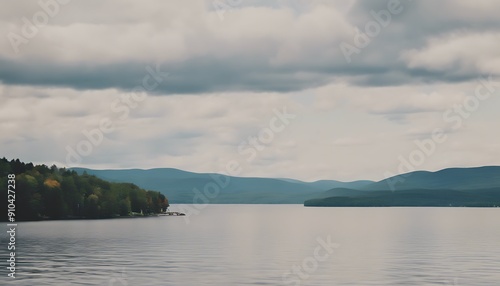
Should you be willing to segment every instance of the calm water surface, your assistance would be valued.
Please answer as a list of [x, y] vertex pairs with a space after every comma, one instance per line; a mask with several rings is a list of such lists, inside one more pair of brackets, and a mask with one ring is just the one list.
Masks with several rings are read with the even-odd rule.
[[[189, 217], [189, 223], [182, 217], [162, 217], [106, 220], [28, 222], [19, 224], [17, 232], [17, 279], [7, 279], [5, 267], [0, 270], [0, 285], [500, 285], [500, 209], [446, 208], [305, 208], [299, 205], [209, 205], [197, 215]], [[1, 244], [2, 261], [6, 261], [6, 236], [2, 235]], [[330, 254], [320, 241], [329, 241], [337, 246]]]

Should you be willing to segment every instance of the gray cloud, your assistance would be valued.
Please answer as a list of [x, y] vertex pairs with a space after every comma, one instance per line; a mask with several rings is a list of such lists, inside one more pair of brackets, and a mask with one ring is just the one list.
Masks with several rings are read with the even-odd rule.
[[[38, 38], [34, 38], [17, 57], [13, 57], [6, 51], [0, 54], [0, 81], [6, 84], [56, 86], [70, 87], [76, 89], [96, 89], [115, 88], [127, 90], [141, 84], [146, 66], [161, 63], [163, 70], [170, 73], [169, 81], [154, 91], [159, 94], [184, 94], [237, 91], [272, 91], [283, 92], [298, 91], [324, 85], [340, 77], [347, 78], [351, 84], [365, 86], [387, 86], [413, 83], [456, 82], [468, 81], [477, 77], [477, 70], [461, 71], [454, 66], [439, 71], [424, 67], [409, 67], [401, 56], [403, 52], [424, 47], [431, 38], [466, 30], [470, 33], [490, 31], [499, 32], [500, 22], [482, 2], [476, 9], [475, 17], [467, 17], [463, 9], [475, 9], [448, 1], [438, 4], [428, 1], [401, 1], [404, 8], [400, 14], [392, 16], [392, 22], [358, 54], [353, 54], [351, 63], [346, 62], [338, 45], [343, 41], [352, 43], [355, 35], [354, 28], [364, 29], [365, 24], [373, 19], [371, 12], [386, 9], [388, 1], [358, 1], [335, 22], [326, 21], [326, 11], [340, 13], [335, 3], [331, 4], [327, 2], [295, 3], [296, 15], [290, 15], [282, 2], [271, 3], [260, 7], [262, 13], [274, 14], [275, 28], [266, 30], [256, 27], [237, 34], [227, 25], [235, 25], [235, 29], [253, 21], [259, 1], [255, 1], [225, 12], [226, 18], [219, 23], [211, 6], [205, 4], [192, 9], [201, 19], [197, 22], [183, 14], [175, 15], [191, 30], [190, 34], [165, 19], [140, 17], [154, 12], [150, 9], [143, 8], [127, 22], [128, 8], [121, 12], [114, 11], [105, 18], [99, 17], [86, 18], [85, 9], [90, 10], [92, 5], [77, 5], [64, 7], [69, 15], [77, 8], [85, 10], [73, 22], [62, 14]], [[96, 42], [102, 37], [108, 37], [108, 46], [99, 46], [91, 39], [86, 39], [85, 45], [76, 45], [78, 34], [68, 38], [53, 39], [69, 49], [82, 49], [82, 59], [64, 60], [58, 56], [53, 41], [47, 38], [58, 29], [71, 33], [78, 22], [80, 30], [95, 31], [95, 25], [102, 25], [103, 35], [97, 35]], [[133, 27], [141, 24], [155, 26], [152, 32], [130, 31], [121, 37], [119, 31], [123, 25]], [[173, 37], [180, 39], [179, 45], [168, 41], [157, 42], [144, 37], [146, 32], [150, 32], [161, 37]], [[20, 25], [15, 18], [5, 16], [4, 23]], [[324, 20], [324, 27], [309, 21], [307, 17], [316, 17], [318, 21]], [[287, 31], [287, 25], [296, 25], [297, 35]], [[123, 54], [123, 56], [102, 61], [106, 55]], [[137, 46], [133, 43], [135, 34], [144, 42]], [[184, 46], [184, 50], [176, 48], [169, 53], [172, 45]], [[108, 1], [104, 8], [113, 9], [112, 1]], [[314, 34], [317, 29], [324, 29], [326, 33]], [[158, 10], [170, 6], [159, 4]], [[69, 54], [77, 54], [78, 50], [68, 51]], [[240, 19], [237, 24], [231, 15]], [[203, 52], [198, 45], [206, 45]], [[165, 56], [158, 53], [165, 48]], [[87, 33], [83, 32], [80, 37], [86, 37]], [[16, 12], [22, 16], [21, 9]], [[338, 22], [345, 26], [339, 28]], [[44, 49], [48, 57], [43, 56]]]
[[[353, 44], [356, 28], [363, 30], [366, 23], [373, 20], [372, 12], [386, 9], [388, 1], [303, 0], [285, 1], [245, 1], [240, 5], [226, 8], [221, 19], [211, 0], [175, 2], [159, 0], [142, 2], [130, 0], [71, 1], [15, 54], [6, 35], [12, 32], [23, 33], [22, 18], [31, 16], [41, 9], [36, 2], [10, 1], [0, 13], [0, 72], [0, 132], [8, 136], [0, 142], [0, 146], [7, 156], [49, 164], [55, 161], [64, 165], [66, 145], [73, 146], [85, 138], [83, 131], [96, 128], [102, 118], [110, 118], [116, 126], [81, 164], [87, 167], [117, 168], [138, 167], [173, 167], [205, 172], [219, 171], [229, 160], [241, 160], [245, 175], [292, 177], [307, 179], [380, 179], [383, 171], [393, 169], [397, 156], [405, 153], [412, 140], [426, 138], [435, 127], [447, 128], [441, 114], [474, 93], [478, 75], [500, 75], [500, 1], [401, 1], [404, 8], [381, 32], [348, 63], [339, 47], [342, 42]], [[449, 158], [461, 165], [480, 161], [491, 165], [499, 162], [500, 152], [489, 145], [499, 141], [494, 131], [500, 102], [493, 97], [464, 123], [464, 129], [446, 133], [450, 137], [439, 156], [430, 158], [426, 169], [448, 168]], [[296, 119], [250, 162], [238, 152], [238, 146], [268, 126], [274, 108], [281, 109], [285, 106], [298, 115]], [[155, 68], [157, 64], [170, 76], [128, 113], [115, 113], [111, 104], [142, 83], [148, 66]], [[473, 156], [475, 160], [463, 157], [463, 147]]]

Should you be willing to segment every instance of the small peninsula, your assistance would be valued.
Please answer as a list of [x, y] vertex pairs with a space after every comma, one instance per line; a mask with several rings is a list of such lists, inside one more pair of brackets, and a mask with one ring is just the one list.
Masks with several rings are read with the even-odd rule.
[[[170, 205], [166, 196], [157, 191], [151, 191], [143, 189], [132, 183], [120, 183], [110, 182], [85, 173], [80, 175], [75, 171], [55, 166], [37, 165], [22, 162], [18, 159], [10, 161], [3, 157], [0, 161], [0, 184], [5, 193], [9, 174], [15, 175], [15, 221], [25, 221], [55, 219], [89, 219], [144, 216], [160, 214]], [[1, 204], [1, 212], [7, 214], [7, 204]], [[2, 220], [6, 220], [7, 216], [2, 216]]]

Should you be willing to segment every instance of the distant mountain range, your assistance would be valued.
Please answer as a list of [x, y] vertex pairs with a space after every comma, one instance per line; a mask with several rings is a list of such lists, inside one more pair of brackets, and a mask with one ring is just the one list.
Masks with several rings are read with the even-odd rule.
[[323, 198], [306, 200], [304, 206], [355, 206], [359, 207], [374, 206], [452, 206], [475, 207], [500, 207], [500, 166], [487, 166], [473, 168], [452, 168], [441, 170], [436, 172], [418, 171], [392, 177], [381, 181], [368, 184], [360, 188], [352, 190], [343, 189], [341, 194], [339, 189], [335, 189], [325, 192]]
[[133, 183], [145, 189], [159, 191], [168, 197], [172, 204], [201, 203], [236, 203], [277, 204], [303, 204], [310, 206], [409, 206], [417, 205], [428, 206], [487, 206], [500, 205], [500, 166], [495, 166], [471, 168], [451, 168], [435, 172], [419, 171], [393, 177], [377, 182], [366, 180], [350, 182], [343, 182], [332, 180], [324, 180], [313, 182], [305, 182], [293, 179], [232, 177], [210, 173], [195, 173], [169, 168], [163, 168], [144, 170], [138, 169], [116, 170], [97, 170], [81, 168], [72, 168], [79, 173], [87, 172], [100, 178], [114, 182], [128, 182]]
[[71, 168], [80, 174], [84, 172], [112, 182], [128, 182], [133, 183], [145, 189], [159, 191], [168, 197], [171, 204], [203, 202], [194, 190], [203, 193], [207, 187], [209, 192], [216, 192], [215, 187], [219, 190], [217, 195], [209, 199], [209, 203], [244, 203], [267, 204], [302, 204], [305, 200], [323, 197], [323, 191], [339, 188], [358, 189], [375, 182], [372, 181], [343, 182], [331, 180], [324, 180], [313, 182], [305, 182], [291, 179], [269, 178], [235, 177], [230, 177], [213, 173], [194, 173], [171, 168], [163, 168], [143, 170], [139, 169], [111, 170], [97, 170], [82, 168]]
[[464, 168], [450, 168], [434, 172], [424, 171], [417, 171], [393, 177], [374, 183], [366, 185], [360, 189], [365, 190], [393, 190], [428, 189], [448, 189], [461, 190], [480, 189], [500, 187], [500, 166], [484, 166], [486, 167]]

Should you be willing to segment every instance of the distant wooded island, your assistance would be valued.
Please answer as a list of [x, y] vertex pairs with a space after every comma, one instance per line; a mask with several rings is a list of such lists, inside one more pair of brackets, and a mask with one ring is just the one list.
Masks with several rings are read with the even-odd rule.
[[374, 191], [349, 197], [345, 196], [335, 196], [319, 199], [313, 199], [305, 201], [304, 205], [311, 207], [406, 207], [500, 207], [500, 188], [494, 189], [466, 190], [461, 191], [453, 190], [431, 190], [421, 189], [393, 191]]

